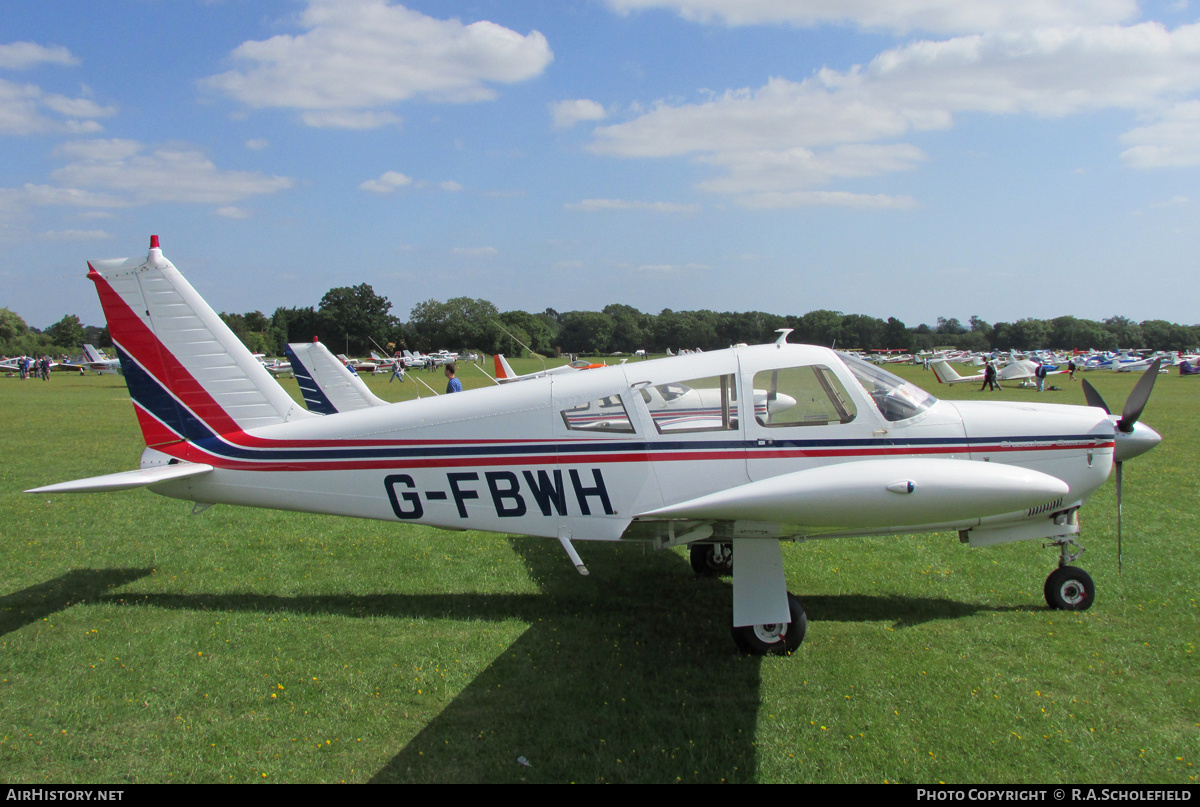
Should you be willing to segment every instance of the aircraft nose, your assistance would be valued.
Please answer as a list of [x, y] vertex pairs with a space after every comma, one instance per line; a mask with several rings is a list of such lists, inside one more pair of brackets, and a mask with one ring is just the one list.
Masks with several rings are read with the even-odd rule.
[[1116, 431], [1115, 440], [1114, 461], [1122, 462], [1145, 453], [1158, 445], [1162, 438], [1155, 430], [1143, 423], [1136, 422], [1131, 432]]

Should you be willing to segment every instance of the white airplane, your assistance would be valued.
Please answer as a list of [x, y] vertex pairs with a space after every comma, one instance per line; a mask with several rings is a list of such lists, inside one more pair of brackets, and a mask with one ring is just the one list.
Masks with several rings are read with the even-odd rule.
[[[997, 369], [997, 382], [1019, 382], [1023, 385], [1029, 385], [1035, 377], [1034, 373], [1039, 363], [1025, 359], [1020, 359]], [[966, 376], [962, 376], [956, 371], [943, 359], [931, 360], [929, 365], [939, 383], [950, 385], [961, 383], [983, 383], [985, 375], [981, 373]], [[1060, 374], [1066, 371], [1060, 369], [1048, 370], [1048, 375]]]
[[418, 353], [416, 354], [406, 348], [403, 352], [405, 366], [409, 368], [424, 368], [430, 363], [426, 358]]
[[[1026, 539], [1055, 546], [1059, 567], [1048, 576], [1043, 592], [1050, 607], [1080, 611], [1092, 605], [1096, 591], [1089, 575], [1072, 564], [1079, 558], [1080, 508], [1120, 463], [1155, 447], [1161, 437], [1139, 420], [1158, 372], [1141, 377], [1119, 417], [1086, 385], [1089, 406], [939, 400], [881, 368], [825, 348], [779, 342], [544, 377], [457, 394], [318, 416], [296, 404], [167, 260], [153, 237], [148, 258], [93, 262], [89, 266], [118, 351], [146, 445], [137, 470], [40, 487], [29, 492], [106, 491], [146, 486], [158, 494], [202, 504], [225, 503], [556, 538], [582, 574], [588, 572], [574, 545], [580, 541], [642, 541], [656, 548], [689, 545], [697, 571], [725, 570], [732, 551], [733, 638], [748, 653], [786, 653], [797, 649], [808, 627], [803, 607], [786, 589], [782, 543], [823, 537], [949, 531], [974, 548]], [[699, 397], [716, 408], [683, 428], [656, 416], [654, 388], [703, 390]], [[757, 387], [767, 390], [766, 408], [743, 406]], [[772, 412], [771, 394], [795, 401]]]
[[374, 365], [374, 374], [392, 373], [395, 366], [401, 359], [397, 357], [385, 358], [375, 351], [370, 351], [370, 358]]
[[[23, 359], [28, 361], [27, 367], [30, 372], [34, 372], [38, 361], [40, 357], [26, 356], [17, 356], [0, 360], [0, 371], [15, 373], [20, 372], [20, 363]], [[60, 362], [51, 360], [51, 369], [60, 366]], [[66, 365], [69, 367], [77, 368], [77, 365]]]
[[121, 371], [119, 359], [109, 358], [91, 344], [84, 344], [83, 349], [83, 365], [99, 374], [117, 374]]
[[373, 373], [376, 368], [376, 364], [372, 361], [368, 361], [360, 359], [353, 359], [348, 357], [344, 354], [337, 354], [337, 358], [354, 374], [361, 372], [366, 373]]
[[608, 365], [599, 363], [590, 363], [585, 360], [577, 359], [567, 364], [545, 369], [522, 375], [516, 373], [502, 354], [495, 354], [493, 358], [495, 371], [495, 380], [499, 383], [508, 383], [542, 377], [549, 375], [575, 372], [579, 370], [600, 368]]

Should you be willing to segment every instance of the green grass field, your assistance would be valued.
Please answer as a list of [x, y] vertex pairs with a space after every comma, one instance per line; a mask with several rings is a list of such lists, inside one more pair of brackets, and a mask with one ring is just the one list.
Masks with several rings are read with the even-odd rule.
[[[32, 496], [24, 488], [135, 467], [142, 444], [122, 378], [57, 375], [49, 382], [0, 379], [0, 509], [5, 561], [0, 572], [0, 775], [9, 783], [256, 782], [1194, 782], [1200, 770], [1200, 692], [1197, 515], [1200, 380], [1163, 375], [1142, 418], [1165, 437], [1162, 445], [1125, 468], [1124, 571], [1118, 576], [1112, 481], [1083, 510], [1084, 567], [1098, 582], [1097, 604], [1082, 615], [1047, 610], [1041, 589], [1057, 555], [1033, 541], [972, 551], [951, 534], [832, 540], [784, 546], [790, 586], [809, 610], [809, 634], [796, 656], [761, 659], [738, 655], [729, 634], [730, 583], [692, 577], [684, 552], [589, 544], [578, 546], [592, 574], [581, 578], [556, 542], [224, 506], [193, 514], [190, 505], [146, 492]], [[988, 398], [1083, 403], [1079, 383], [1055, 379], [1063, 391], [1005, 390]], [[1136, 378], [1094, 372], [1087, 377], [1118, 410]], [[979, 398], [976, 387], [943, 388], [918, 367], [900, 371], [944, 398]], [[367, 380], [377, 394], [394, 401], [416, 391], [379, 375]], [[462, 368], [466, 387], [488, 383], [475, 369]], [[445, 389], [441, 374], [419, 373], [437, 389]]]

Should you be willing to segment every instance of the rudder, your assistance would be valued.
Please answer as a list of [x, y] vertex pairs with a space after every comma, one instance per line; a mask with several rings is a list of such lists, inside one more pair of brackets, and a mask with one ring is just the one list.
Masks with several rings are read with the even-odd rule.
[[148, 258], [140, 264], [134, 259], [89, 262], [89, 277], [96, 287], [148, 447], [183, 440], [192, 441], [312, 416], [294, 401], [161, 252], [157, 236], [152, 236]]

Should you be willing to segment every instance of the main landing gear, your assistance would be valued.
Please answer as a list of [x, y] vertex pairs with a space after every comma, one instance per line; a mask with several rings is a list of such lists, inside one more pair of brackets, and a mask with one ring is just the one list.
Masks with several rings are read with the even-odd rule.
[[[1052, 609], [1074, 611], [1085, 611], [1093, 604], [1095, 596], [1095, 586], [1089, 574], [1080, 568], [1069, 565], [1078, 559], [1085, 552], [1084, 548], [1071, 538], [1067, 537], [1055, 540], [1054, 544], [1061, 549], [1060, 566], [1047, 577], [1044, 587], [1044, 596], [1048, 606]], [[1070, 549], [1071, 545], [1078, 547], [1078, 552], [1071, 553]]]
[[[788, 655], [797, 650], [807, 632], [807, 616], [799, 600], [785, 589], [784, 571], [779, 543], [768, 539], [735, 540], [735, 543], [692, 543], [689, 549], [690, 564], [698, 577], [733, 576], [734, 612], [733, 639], [740, 650], [752, 655]], [[760, 619], [778, 619], [783, 616], [783, 606], [786, 601], [788, 621], [759, 622]], [[738, 545], [739, 567], [734, 571], [734, 544]]]
[[803, 640], [807, 630], [807, 619], [805, 611], [796, 597], [789, 592], [787, 595], [790, 623], [773, 623], [734, 627], [732, 630], [734, 641], [743, 652], [754, 655], [788, 655], [796, 651]]

